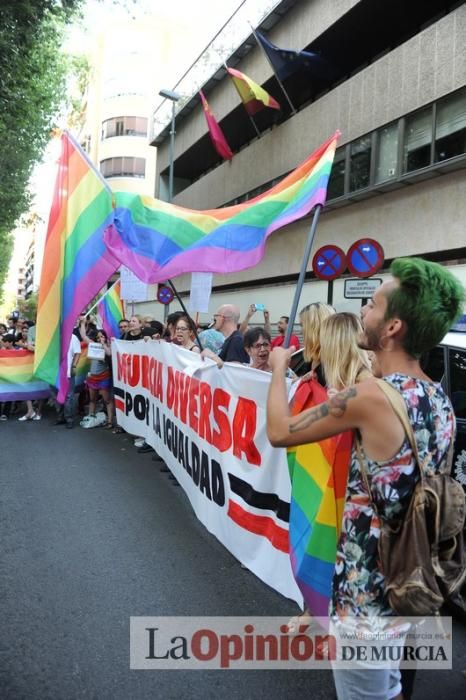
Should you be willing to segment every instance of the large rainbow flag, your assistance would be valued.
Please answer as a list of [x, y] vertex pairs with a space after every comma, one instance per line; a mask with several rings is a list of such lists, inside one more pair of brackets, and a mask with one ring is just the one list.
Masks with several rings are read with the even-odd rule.
[[8, 350], [2, 349], [0, 352], [0, 402], [42, 399], [50, 397], [50, 390], [48, 384], [33, 377], [34, 361], [34, 354], [26, 349], [16, 350]]
[[297, 168], [268, 191], [246, 202], [233, 206], [212, 210], [198, 211], [184, 208], [149, 197], [120, 192], [115, 194], [116, 207], [114, 224], [105, 231], [105, 240], [111, 252], [144, 282], [155, 283], [189, 272], [204, 272], [231, 273], [256, 265], [263, 257], [267, 238], [276, 230], [309, 214], [315, 205], [324, 204], [339, 131], [336, 132]]
[[118, 280], [98, 303], [97, 307], [97, 311], [101, 321], [101, 326], [106, 333], [109, 339], [113, 337], [120, 338], [121, 334], [118, 323], [125, 317], [124, 306], [120, 296], [121, 288], [121, 284]]
[[[348, 432], [319, 442], [288, 448], [288, 463], [292, 485], [289, 532], [291, 566], [297, 583], [302, 593], [306, 606], [314, 616], [326, 617], [328, 613], [332, 581], [336, 559], [337, 540], [340, 533], [353, 435]], [[315, 380], [300, 384], [293, 399], [292, 415], [327, 401], [327, 391]]]
[[44, 259], [39, 292], [34, 371], [35, 376], [58, 388], [58, 401], [64, 401], [67, 384], [67, 354], [73, 328], [79, 315], [89, 302], [96, 295], [120, 265], [106, 248], [103, 238], [104, 229], [113, 221], [112, 194], [104, 180], [87, 158], [81, 148], [67, 132], [61, 135], [61, 151], [45, 246]]

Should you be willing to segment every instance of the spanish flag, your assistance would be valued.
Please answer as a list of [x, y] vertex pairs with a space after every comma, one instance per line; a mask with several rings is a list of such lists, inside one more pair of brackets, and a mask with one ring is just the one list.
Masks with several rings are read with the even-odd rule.
[[246, 75], [235, 69], [227, 67], [227, 71], [232, 79], [239, 94], [245, 108], [249, 115], [253, 116], [259, 111], [265, 107], [281, 110], [279, 103], [259, 85]]

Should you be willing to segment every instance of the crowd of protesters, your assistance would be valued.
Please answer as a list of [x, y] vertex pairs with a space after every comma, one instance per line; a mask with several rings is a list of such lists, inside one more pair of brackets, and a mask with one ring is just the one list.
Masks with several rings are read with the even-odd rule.
[[[165, 324], [136, 315], [120, 321], [121, 340], [130, 341], [168, 342], [216, 362], [220, 372], [225, 363], [238, 363], [272, 375], [266, 416], [269, 441], [276, 447], [329, 441], [346, 433], [355, 436], [347, 480], [347, 489], [332, 584], [330, 612], [333, 619], [353, 617], [366, 620], [394, 615], [385, 596], [384, 581], [377, 554], [377, 520], [372, 497], [388, 519], [403, 518], [420, 475], [412, 448], [396, 415], [373, 378], [381, 375], [403, 398], [418, 448], [433, 474], [438, 470], [454, 436], [454, 417], [450, 402], [439, 385], [434, 385], [421, 369], [418, 357], [438, 344], [460, 312], [465, 293], [449, 272], [437, 265], [418, 260], [395, 261], [392, 267], [394, 279], [382, 285], [362, 313], [362, 321], [352, 313], [338, 313], [328, 304], [310, 303], [301, 310], [300, 316], [307, 373], [299, 379], [298, 388], [306, 382], [317, 382], [323, 392], [323, 403], [293, 415], [286, 377], [297, 380], [289, 366], [292, 351], [300, 349], [300, 338], [291, 332], [288, 351], [283, 348], [289, 321], [288, 316], [279, 317], [277, 337], [272, 338], [268, 311], [253, 304], [241, 322], [239, 309], [234, 304], [224, 304], [217, 310], [209, 327], [200, 329], [185, 312], [170, 313]], [[96, 415], [99, 397], [102, 401], [105, 427], [114, 428], [114, 410], [111, 385], [111, 341], [91, 316], [81, 316], [74, 330], [68, 355], [69, 399], [73, 402], [74, 380], [83, 345], [88, 345], [91, 365], [85, 384], [89, 400], [87, 417], [80, 422], [83, 427]], [[333, 670], [339, 700], [356, 697], [358, 693], [370, 698], [410, 698], [413, 676], [401, 675], [397, 668], [370, 670], [356, 664], [351, 670]], [[22, 348], [34, 350], [34, 322], [12, 317], [0, 327], [1, 347], [10, 350]], [[27, 411], [18, 420], [41, 420], [41, 407], [27, 401]], [[66, 401], [56, 422], [72, 427], [74, 416]], [[310, 610], [289, 622], [289, 633], [299, 632], [302, 621], [309, 622]], [[141, 437], [134, 440], [139, 452], [155, 451]], [[250, 320], [259, 309], [263, 312], [264, 324], [251, 326]], [[365, 460], [370, 477], [367, 483], [363, 476], [361, 459]], [[161, 471], [170, 471], [164, 463]], [[153, 459], [163, 461], [155, 453]]]
[[[209, 324], [199, 325], [183, 310], [169, 314], [164, 324], [148, 316], [134, 315], [119, 322], [120, 339], [127, 341], [160, 341], [172, 343], [186, 350], [214, 360], [221, 369], [224, 362], [237, 362], [255, 369], [270, 372], [271, 368], [268, 361], [272, 348], [276, 345], [282, 345], [287, 327], [288, 317], [282, 316], [277, 323], [277, 335], [273, 340], [268, 310], [263, 310], [264, 324], [249, 327], [250, 321], [257, 310], [254, 304], [250, 306], [244, 319], [240, 322], [240, 311], [235, 305], [227, 304], [220, 307]], [[116, 419], [112, 391], [111, 339], [102, 328], [98, 328], [96, 316], [82, 315], [77, 320], [68, 349], [67, 374], [68, 386], [64, 403], [57, 403], [57, 389], [50, 386], [51, 398], [48, 403], [56, 409], [55, 424], [73, 428], [79, 419], [82, 428], [102, 426], [116, 433], [123, 432], [122, 428], [115, 424]], [[0, 349], [11, 350], [24, 349], [35, 352], [35, 321], [23, 318], [16, 312], [4, 323], [0, 323]], [[0, 420], [5, 421], [12, 417], [23, 422], [42, 420], [43, 400], [26, 402], [10, 402], [0, 405]], [[89, 367], [86, 378], [78, 378], [78, 365], [87, 345]], [[135, 437], [135, 445], [140, 452], [154, 451], [143, 439]], [[298, 336], [291, 335], [292, 350], [298, 349], [300, 345]], [[288, 376], [295, 377], [290, 370]]]

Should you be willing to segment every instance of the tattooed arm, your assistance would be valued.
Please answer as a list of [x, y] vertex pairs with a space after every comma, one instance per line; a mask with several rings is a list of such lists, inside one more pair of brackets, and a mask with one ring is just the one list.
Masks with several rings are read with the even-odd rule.
[[364, 420], [366, 401], [367, 388], [362, 385], [352, 386], [334, 395], [326, 402], [293, 417], [290, 416], [286, 390], [285, 375], [289, 354], [286, 350], [279, 348], [271, 353], [270, 360], [273, 370], [267, 405], [267, 432], [269, 439], [274, 446], [289, 446], [318, 441], [345, 431], [349, 429], [358, 428]]

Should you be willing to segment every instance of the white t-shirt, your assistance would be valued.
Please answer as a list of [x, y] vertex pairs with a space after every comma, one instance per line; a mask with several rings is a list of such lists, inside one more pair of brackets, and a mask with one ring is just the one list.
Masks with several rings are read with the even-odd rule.
[[71, 367], [73, 360], [75, 354], [81, 354], [81, 344], [79, 340], [76, 335], [72, 334], [67, 357], [67, 377], [70, 378], [71, 374]]

